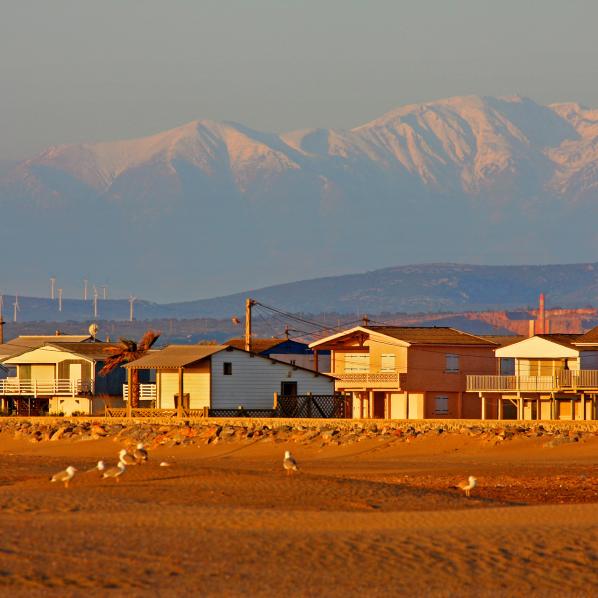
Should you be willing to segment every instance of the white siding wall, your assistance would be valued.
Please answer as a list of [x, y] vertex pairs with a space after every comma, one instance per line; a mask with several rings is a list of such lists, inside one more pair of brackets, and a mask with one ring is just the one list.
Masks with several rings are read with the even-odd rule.
[[[310, 392], [317, 394], [332, 394], [334, 390], [334, 380], [321, 375], [317, 376], [307, 371], [299, 369], [294, 369], [289, 365], [273, 362], [268, 357], [252, 356], [240, 350], [229, 351], [225, 350], [212, 356], [212, 408], [236, 408], [240, 405], [247, 409], [260, 408], [272, 409], [274, 392], [280, 393], [282, 381], [292, 382], [297, 381], [297, 394], [306, 394]], [[232, 362], [232, 375], [223, 375], [223, 362]]]
[[[310, 369], [314, 369], [314, 356], [309, 354], [272, 354], [271, 357], [280, 361], [288, 363], [294, 361], [296, 365]], [[318, 355], [318, 367], [320, 372], [330, 372], [330, 355]]]

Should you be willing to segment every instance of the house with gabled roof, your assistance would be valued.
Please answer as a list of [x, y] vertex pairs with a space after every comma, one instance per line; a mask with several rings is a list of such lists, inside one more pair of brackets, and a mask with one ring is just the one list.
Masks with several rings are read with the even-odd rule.
[[[311, 369], [228, 345], [170, 345], [160, 350], [154, 351], [126, 365], [126, 370], [155, 371], [155, 407], [159, 409], [175, 409], [196, 410], [213, 409], [222, 410], [242, 408], [248, 410], [273, 409], [274, 393], [286, 396], [312, 394], [332, 395], [334, 391], [334, 378]], [[178, 397], [183, 397], [182, 403]]]
[[598, 327], [582, 335], [574, 334], [538, 334], [499, 346], [495, 351], [497, 366], [497, 375], [471, 375], [467, 377], [467, 391], [478, 393], [482, 404], [484, 418], [504, 418], [533, 420], [544, 419], [596, 419], [598, 415]]
[[115, 406], [122, 403], [122, 386], [125, 380], [125, 371], [119, 367], [106, 377], [98, 375], [108, 355], [106, 349], [117, 345], [98, 341], [92, 342], [57, 342], [69, 337], [64, 337], [51, 337], [54, 342], [48, 342], [28, 348], [21, 346], [19, 352], [3, 360], [3, 365], [14, 369], [15, 376], [0, 380], [0, 395], [3, 411], [15, 411], [20, 414], [61, 413], [68, 415], [74, 412], [89, 414], [102, 412], [107, 401]]
[[466, 392], [466, 373], [494, 374], [496, 366], [494, 351], [499, 345], [495, 341], [447, 327], [359, 326], [350, 329], [328, 336], [310, 344], [312, 350], [329, 350], [331, 354], [331, 373], [336, 379], [336, 390], [352, 395], [353, 414], [355, 418], [415, 419], [431, 418], [481, 418], [481, 405], [477, 395]]

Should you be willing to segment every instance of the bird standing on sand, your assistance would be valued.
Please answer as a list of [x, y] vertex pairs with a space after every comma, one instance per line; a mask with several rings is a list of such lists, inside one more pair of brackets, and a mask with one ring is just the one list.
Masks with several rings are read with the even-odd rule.
[[87, 472], [99, 471], [100, 473], [104, 471], [105, 469], [105, 464], [103, 460], [99, 460], [101, 461], [98, 461], [96, 466], [86, 471], [89, 471]]
[[103, 473], [102, 477], [103, 479], [110, 478], [114, 478], [116, 482], [119, 482], [119, 477], [124, 473], [126, 469], [125, 465], [120, 461], [117, 466], [106, 469]]
[[121, 449], [119, 453], [119, 463], [123, 464], [124, 466], [135, 465], [137, 462], [134, 456], [128, 453], [126, 449]]
[[140, 442], [137, 446], [134, 452], [133, 451], [133, 456], [136, 460], [137, 464], [141, 465], [143, 462], [148, 460], [148, 451], [144, 448], [144, 444]]
[[467, 481], [461, 481], [456, 487], [464, 491], [466, 496], [470, 498], [470, 493], [472, 489], [476, 487], [477, 483], [477, 479], [473, 476], [469, 476]]
[[294, 471], [298, 471], [297, 463], [295, 459], [292, 455], [290, 451], [286, 450], [283, 462], [283, 467], [286, 471], [288, 476]]
[[77, 470], [74, 466], [69, 466], [64, 470], [59, 472], [53, 475], [50, 481], [53, 482], [63, 482], [66, 488], [68, 488], [70, 480], [74, 477], [75, 473]]

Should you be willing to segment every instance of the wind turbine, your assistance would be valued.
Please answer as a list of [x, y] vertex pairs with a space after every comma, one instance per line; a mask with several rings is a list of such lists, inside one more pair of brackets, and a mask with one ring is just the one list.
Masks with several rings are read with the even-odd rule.
[[13, 303], [13, 322], [17, 323], [17, 314], [20, 310], [20, 308], [18, 298], [18, 294], [15, 295], [15, 300]]
[[84, 301], [87, 301], [88, 297], [88, 280], [86, 279], [83, 280], [84, 285], [83, 292], [83, 297]]
[[55, 298], [55, 289], [56, 279], [55, 277], [51, 277], [50, 280], [50, 296], [51, 300], [54, 300]]
[[107, 300], [108, 296], [108, 289], [106, 285], [104, 285], [103, 287], [102, 285], [103, 293], [103, 299], [106, 300]]
[[99, 295], [98, 290], [94, 284], [93, 291], [93, 308], [94, 318], [98, 318], [98, 299]]
[[63, 290], [64, 289], [60, 288], [58, 290], [58, 304], [59, 312], [62, 312], [62, 298]]
[[130, 310], [130, 320], [131, 322], [134, 321], [134, 302], [136, 301], [136, 297], [135, 297], [132, 295], [131, 294], [129, 298]]

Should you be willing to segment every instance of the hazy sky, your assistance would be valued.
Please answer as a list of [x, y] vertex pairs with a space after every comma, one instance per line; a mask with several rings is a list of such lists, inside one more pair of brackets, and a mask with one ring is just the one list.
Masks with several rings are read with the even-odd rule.
[[22, 158], [52, 144], [143, 136], [198, 118], [238, 121], [258, 129], [276, 131], [316, 126], [351, 127], [370, 120], [396, 105], [462, 94], [527, 95], [543, 103], [571, 100], [598, 107], [598, 45], [596, 38], [597, 0], [295, 0], [0, 0], [0, 160]]

